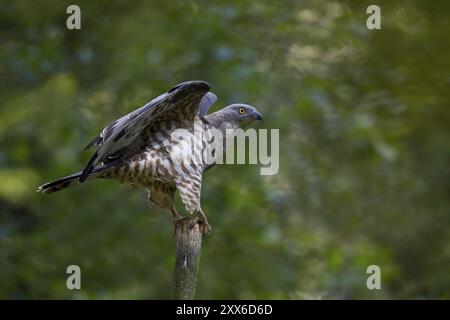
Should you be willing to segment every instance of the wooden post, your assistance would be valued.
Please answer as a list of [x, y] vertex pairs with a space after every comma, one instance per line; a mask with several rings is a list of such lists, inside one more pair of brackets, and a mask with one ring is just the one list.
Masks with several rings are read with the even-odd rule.
[[190, 300], [194, 299], [197, 280], [197, 274], [199, 263], [202, 239], [202, 227], [194, 217], [185, 217], [178, 222], [176, 232], [176, 259], [173, 277], [172, 298], [178, 300]]

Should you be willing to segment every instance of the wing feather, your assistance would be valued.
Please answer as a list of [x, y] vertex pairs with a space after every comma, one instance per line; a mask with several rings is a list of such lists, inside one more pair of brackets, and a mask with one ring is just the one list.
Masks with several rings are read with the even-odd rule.
[[208, 110], [210, 105], [216, 101], [210, 95], [205, 102], [201, 103], [203, 97], [206, 95], [210, 88], [209, 83], [202, 81], [188, 81], [180, 84], [174, 87], [167, 92], [159, 96], [140, 108], [115, 121], [103, 129], [102, 133], [91, 141], [86, 148], [98, 146], [98, 150], [89, 161], [80, 177], [80, 182], [84, 181], [97, 164], [101, 163], [109, 159], [119, 160], [133, 155], [133, 151], [139, 150], [141, 144], [146, 142], [139, 138], [145, 128], [153, 123], [157, 123], [163, 120], [171, 120], [175, 121], [184, 120], [193, 120], [198, 115], [202, 113], [204, 109]]
[[209, 92], [204, 95], [199, 104], [199, 115], [202, 116], [206, 116], [210, 107], [217, 101], [217, 97], [214, 93], [210, 92]]

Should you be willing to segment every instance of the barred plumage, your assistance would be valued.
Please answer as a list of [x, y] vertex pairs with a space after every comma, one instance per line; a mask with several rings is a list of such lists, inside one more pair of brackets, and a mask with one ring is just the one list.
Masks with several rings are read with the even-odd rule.
[[[225, 129], [236, 129], [244, 126], [255, 120], [261, 119], [261, 115], [252, 106], [241, 104], [234, 104], [208, 115], [209, 107], [218, 99], [213, 93], [208, 92], [209, 86], [205, 81], [190, 81], [178, 85], [140, 108], [117, 120], [102, 130], [101, 134], [92, 140], [86, 148], [97, 147], [97, 150], [83, 171], [40, 186], [37, 191], [44, 193], [52, 193], [82, 182], [96, 178], [115, 179], [123, 183], [147, 189], [149, 194], [148, 199], [151, 207], [170, 212], [177, 221], [180, 217], [174, 205], [175, 190], [179, 191], [181, 199], [187, 211], [191, 214], [198, 213], [203, 220], [206, 232], [211, 229], [200, 206], [200, 197], [203, 172], [215, 164], [204, 163], [203, 154], [205, 148], [214, 138], [213, 129], [225, 133]], [[182, 128], [182, 135], [175, 135]]]

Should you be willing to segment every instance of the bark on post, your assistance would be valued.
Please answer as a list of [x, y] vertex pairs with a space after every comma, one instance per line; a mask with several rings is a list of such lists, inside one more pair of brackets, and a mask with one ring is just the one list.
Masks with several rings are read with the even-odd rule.
[[179, 221], [176, 231], [176, 259], [173, 277], [172, 298], [178, 300], [189, 300], [194, 299], [197, 280], [197, 274], [199, 263], [202, 239], [202, 226], [192, 217], [186, 217]]

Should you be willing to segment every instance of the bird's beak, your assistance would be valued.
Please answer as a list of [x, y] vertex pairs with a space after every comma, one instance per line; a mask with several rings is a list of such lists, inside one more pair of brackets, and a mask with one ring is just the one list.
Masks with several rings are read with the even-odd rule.
[[254, 116], [256, 120], [258, 120], [262, 121], [263, 119], [262, 115], [258, 112], [257, 113], [256, 111]]

